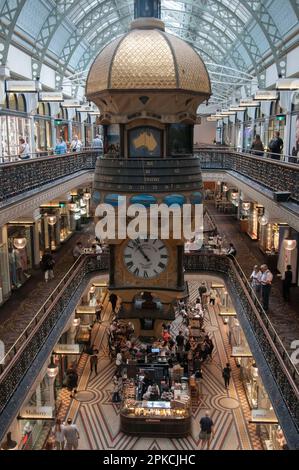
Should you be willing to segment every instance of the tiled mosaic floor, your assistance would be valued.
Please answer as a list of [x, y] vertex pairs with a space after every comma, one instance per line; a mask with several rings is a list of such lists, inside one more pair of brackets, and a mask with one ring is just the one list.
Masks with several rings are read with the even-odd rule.
[[[80, 449], [106, 449], [151, 450], [155, 449], [174, 450], [188, 450], [199, 449], [200, 443], [198, 438], [199, 432], [199, 421], [208, 408], [215, 424], [216, 434], [212, 442], [212, 449], [219, 450], [261, 450], [261, 444], [255, 433], [255, 426], [249, 425], [250, 409], [239, 376], [239, 372], [233, 361], [230, 361], [233, 369], [233, 377], [229, 390], [224, 389], [222, 374], [222, 369], [229, 360], [231, 351], [228, 342], [226, 328], [217, 313], [217, 307], [209, 307], [209, 312], [206, 319], [206, 329], [213, 336], [215, 347], [212, 361], [205, 364], [203, 369], [202, 392], [198, 405], [193, 409], [192, 422], [192, 433], [187, 438], [179, 439], [152, 438], [129, 436], [119, 431], [119, 405], [111, 403], [112, 389], [112, 379], [115, 368], [108, 357], [107, 350], [107, 337], [105, 330], [108, 324], [107, 320], [101, 327], [97, 338], [101, 345], [101, 356], [99, 374], [89, 377], [89, 364], [85, 368], [86, 389], [89, 393], [79, 401], [73, 399], [70, 414], [80, 428]], [[190, 276], [189, 281], [191, 298], [196, 296], [200, 278]], [[172, 324], [173, 334], [177, 334], [181, 321], [180, 317]]]

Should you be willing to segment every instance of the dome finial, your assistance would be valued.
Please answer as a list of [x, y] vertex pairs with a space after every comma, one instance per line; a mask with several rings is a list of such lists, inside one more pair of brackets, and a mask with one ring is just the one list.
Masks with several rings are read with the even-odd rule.
[[135, 0], [134, 11], [134, 17], [135, 19], [142, 18], [154, 18], [161, 19], [161, 0]]

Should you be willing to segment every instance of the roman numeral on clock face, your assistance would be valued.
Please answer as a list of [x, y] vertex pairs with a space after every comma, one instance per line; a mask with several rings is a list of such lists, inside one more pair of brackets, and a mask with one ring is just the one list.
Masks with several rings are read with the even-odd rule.
[[169, 256], [168, 250], [165, 244], [161, 240], [157, 239], [153, 240], [149, 239], [141, 239], [135, 243], [130, 240], [124, 248], [123, 257], [126, 268], [130, 273], [137, 277], [145, 280], [152, 279], [162, 274], [162, 273], [167, 267]]

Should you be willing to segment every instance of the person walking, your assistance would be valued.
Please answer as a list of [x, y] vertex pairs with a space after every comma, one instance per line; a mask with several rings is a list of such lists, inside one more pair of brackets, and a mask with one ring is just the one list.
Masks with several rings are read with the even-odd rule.
[[258, 265], [255, 265], [252, 273], [250, 277], [250, 281], [252, 288], [254, 291], [257, 297], [260, 295], [261, 289], [261, 279], [262, 273]]
[[273, 279], [273, 275], [269, 269], [267, 265], [262, 265], [261, 268], [262, 275], [261, 276], [261, 283], [262, 301], [264, 310], [267, 312], [269, 308], [269, 301], [271, 290]]
[[109, 301], [111, 304], [113, 313], [115, 314], [116, 312], [117, 301], [118, 299], [117, 295], [113, 293], [111, 293], [109, 297]]
[[199, 438], [201, 441], [201, 449], [205, 448], [204, 447], [207, 442], [207, 450], [210, 450], [210, 446], [212, 437], [215, 435], [214, 426], [213, 420], [211, 419], [209, 411], [205, 412], [205, 416], [201, 418], [200, 423], [200, 431]]
[[272, 140], [270, 141], [269, 146], [270, 154], [270, 158], [277, 160], [280, 160], [281, 158], [282, 151], [284, 146], [284, 142], [283, 141], [280, 137], [280, 132], [276, 131]]
[[251, 152], [253, 155], [260, 156], [264, 156], [264, 146], [261, 140], [261, 139], [260, 135], [257, 134], [254, 141], [253, 142], [251, 148]]
[[65, 439], [64, 432], [64, 428], [62, 424], [60, 419], [56, 419], [56, 422], [52, 429], [52, 434], [55, 439], [56, 450], [64, 450], [64, 443]]
[[204, 295], [207, 293], [207, 288], [205, 282], [202, 282], [199, 288], [198, 289], [199, 294], [201, 301], [202, 305], [204, 305], [204, 300], [203, 302], [204, 298], [203, 300]]
[[210, 295], [210, 299], [209, 304], [215, 306], [216, 297], [216, 293], [214, 289], [211, 289], [210, 292], [209, 297]]
[[229, 363], [227, 363], [223, 370], [222, 375], [224, 380], [225, 388], [227, 389], [229, 387], [231, 375], [231, 368]]
[[283, 297], [286, 302], [289, 302], [290, 300], [290, 289], [292, 285], [293, 279], [293, 277], [292, 266], [288, 264], [287, 269], [284, 275], [283, 284]]
[[96, 319], [96, 323], [97, 321], [100, 325], [102, 322], [101, 316], [103, 307], [100, 299], [97, 299], [97, 303], [95, 309]]
[[66, 450], [77, 450], [78, 448], [80, 436], [79, 431], [77, 425], [76, 425], [72, 423], [72, 419], [68, 418], [67, 423], [64, 427], [64, 434], [66, 441]]
[[96, 349], [94, 349], [91, 356], [90, 357], [90, 365], [91, 375], [94, 369], [95, 372], [95, 375], [97, 375], [98, 357], [99, 351]]
[[69, 390], [71, 391], [70, 396], [71, 398], [75, 398], [76, 394], [77, 394], [78, 378], [79, 378], [78, 375], [77, 371], [72, 367], [67, 371], [67, 385]]
[[55, 262], [52, 255], [48, 249], [44, 254], [41, 261], [41, 267], [44, 272], [45, 280], [47, 282], [50, 280], [54, 279], [54, 268]]

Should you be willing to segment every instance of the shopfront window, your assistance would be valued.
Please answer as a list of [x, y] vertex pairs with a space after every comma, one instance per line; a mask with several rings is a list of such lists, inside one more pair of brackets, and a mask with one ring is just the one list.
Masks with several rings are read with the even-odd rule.
[[35, 141], [36, 151], [39, 152], [45, 151], [51, 148], [51, 128], [50, 111], [50, 107], [48, 103], [39, 103], [37, 110], [37, 115], [35, 118]]
[[81, 117], [80, 113], [76, 112], [76, 116], [73, 118], [72, 125], [72, 136], [74, 137], [76, 134], [78, 137], [78, 139], [82, 141], [82, 132]]
[[30, 147], [31, 135], [31, 126], [30, 121], [26, 116], [26, 103], [24, 95], [8, 94], [6, 102], [7, 110], [0, 117], [1, 152], [1, 157], [2, 161], [9, 161], [10, 156], [16, 157], [19, 153], [20, 144], [19, 141], [23, 137]]
[[282, 114], [282, 109], [280, 106], [279, 102], [273, 102], [271, 105], [270, 117], [268, 129], [268, 132], [266, 133], [265, 144], [268, 148], [268, 146], [270, 142], [274, 137], [275, 132], [280, 132], [280, 137], [283, 141], [284, 139], [286, 121], [284, 120], [281, 121], [277, 120], [276, 116], [280, 114]]
[[69, 141], [69, 136], [68, 115], [68, 110], [60, 105], [60, 111], [55, 120], [56, 134], [56, 139], [62, 138], [67, 144]]

